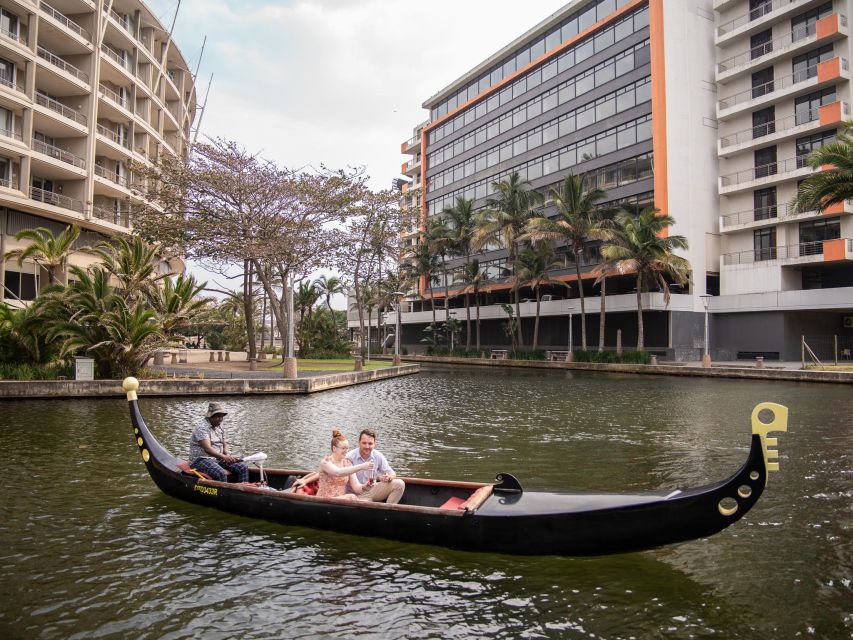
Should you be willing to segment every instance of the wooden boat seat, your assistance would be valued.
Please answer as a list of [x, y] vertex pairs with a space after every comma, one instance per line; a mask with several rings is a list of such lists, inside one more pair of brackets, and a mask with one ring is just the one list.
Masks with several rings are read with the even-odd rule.
[[476, 490], [466, 499], [458, 497], [451, 497], [438, 508], [442, 509], [453, 509], [465, 511], [474, 511], [492, 494], [493, 485], [485, 485]]
[[[182, 460], [178, 462], [177, 466], [183, 474], [209, 480], [213, 479], [207, 474], [203, 472], [199, 471], [195, 469], [190, 466], [189, 462]], [[231, 472], [228, 470], [223, 468], [226, 474], [226, 477], [231, 475]]]

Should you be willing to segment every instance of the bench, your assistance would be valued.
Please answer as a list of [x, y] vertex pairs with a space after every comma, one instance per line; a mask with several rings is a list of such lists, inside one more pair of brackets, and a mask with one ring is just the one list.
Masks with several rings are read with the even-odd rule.
[[549, 361], [566, 361], [568, 356], [569, 351], [565, 350], [546, 350], [546, 359]]
[[508, 350], [496, 349], [492, 349], [490, 354], [491, 359], [499, 359], [503, 360], [507, 359], [508, 354]]

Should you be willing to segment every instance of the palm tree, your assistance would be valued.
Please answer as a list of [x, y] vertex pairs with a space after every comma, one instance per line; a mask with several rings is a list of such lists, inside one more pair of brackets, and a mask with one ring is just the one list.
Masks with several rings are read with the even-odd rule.
[[612, 213], [599, 208], [596, 203], [606, 198], [606, 192], [598, 188], [587, 189], [584, 183], [584, 175], [576, 176], [570, 173], [565, 178], [559, 190], [551, 189], [550, 199], [557, 209], [557, 214], [554, 218], [536, 217], [529, 221], [525, 237], [534, 242], [561, 240], [566, 243], [573, 254], [581, 308], [581, 337], [582, 349], [587, 350], [584, 289], [581, 275], [581, 260], [587, 239], [604, 240], [608, 238], [612, 227]]
[[26, 259], [31, 259], [41, 268], [46, 270], [48, 277], [48, 284], [53, 284], [57, 282], [56, 274], [57, 270], [64, 270], [69, 256], [73, 251], [73, 246], [80, 234], [80, 228], [76, 225], [68, 226], [56, 237], [51, 230], [42, 227], [22, 230], [15, 235], [15, 240], [28, 240], [32, 242], [26, 248], [11, 250], [5, 254], [4, 259], [15, 259], [20, 267]]
[[[438, 261], [438, 257], [432, 252], [428, 243], [422, 240], [415, 246], [411, 261], [406, 263], [405, 268], [407, 277], [414, 279], [418, 279], [423, 278], [429, 291], [431, 304], [432, 316], [432, 327], [436, 327], [435, 299], [433, 293], [433, 285], [437, 280], [436, 273], [439, 267]], [[435, 333], [433, 330], [433, 346], [436, 346], [435, 341]]]
[[[529, 189], [529, 182], [520, 178], [519, 172], [513, 172], [508, 180], [491, 183], [497, 195], [487, 200], [487, 208], [479, 219], [478, 228], [473, 238], [472, 247], [477, 250], [481, 249], [491, 240], [500, 240], [508, 252], [508, 266], [515, 269], [519, 241], [526, 228], [528, 220], [535, 215], [535, 207], [544, 201], [540, 193]], [[523, 335], [520, 317], [519, 287], [516, 283], [514, 290], [517, 323], [518, 345], [523, 347]]]
[[535, 247], [526, 247], [521, 251], [516, 259], [515, 272], [515, 277], [520, 285], [531, 287], [534, 291], [536, 298], [536, 311], [532, 347], [534, 351], [538, 346], [538, 340], [540, 313], [540, 289], [542, 285], [555, 284], [565, 284], [552, 278], [548, 273], [552, 270], [560, 267], [560, 263], [555, 260], [555, 254], [553, 248], [546, 243]]
[[334, 319], [334, 313], [331, 304], [331, 297], [335, 295], [345, 293], [345, 288], [342, 280], [333, 276], [327, 278], [324, 274], [315, 280], [314, 284], [320, 296], [324, 297], [328, 308]]
[[300, 323], [306, 315], [310, 317], [313, 307], [319, 299], [321, 294], [317, 289], [314, 282], [308, 281], [300, 281], [294, 297], [294, 305], [298, 310]]
[[[467, 268], [470, 261], [473, 240], [477, 227], [477, 217], [473, 208], [473, 200], [458, 196], [455, 206], [445, 208], [443, 212], [449, 232], [449, 236], [453, 247], [457, 253], [465, 258], [463, 270]], [[469, 298], [466, 292], [465, 298], [466, 320], [466, 348], [470, 348], [471, 336], [471, 323]]]
[[599, 264], [594, 273], [597, 279], [595, 283], [600, 285], [600, 304], [599, 327], [599, 341], [598, 352], [603, 353], [605, 346], [605, 330], [606, 308], [606, 278], [613, 270], [613, 263], [605, 261]]
[[207, 304], [207, 300], [199, 296], [207, 283], [198, 284], [193, 276], [185, 276], [181, 274], [174, 279], [168, 278], [164, 279], [162, 286], [155, 287], [148, 297], [148, 301], [152, 309], [156, 312], [158, 320], [164, 333], [169, 336], [173, 336], [177, 332], [189, 326], [194, 318], [198, 315]]
[[793, 202], [794, 212], [815, 211], [822, 211], [830, 206], [853, 198], [853, 121], [846, 121], [837, 134], [837, 141], [820, 147], [809, 155], [808, 164], [815, 170], [827, 165], [832, 167], [814, 174], [806, 178], [799, 187], [797, 195]]
[[[466, 310], [470, 311], [469, 298], [468, 300], [469, 293], [473, 293], [476, 307], [476, 350], [479, 351], [481, 342], [480, 308], [479, 293], [484, 274], [481, 270], [479, 260], [474, 259], [467, 261], [464, 265], [460, 277], [465, 297]], [[470, 340], [465, 348], [470, 348]], [[470, 314], [467, 319], [470, 323]], [[470, 337], [470, 329], [468, 333]]]
[[611, 239], [602, 246], [602, 254], [607, 261], [612, 261], [615, 270], [621, 274], [635, 273], [638, 311], [638, 336], [637, 351], [643, 350], [644, 344], [642, 309], [642, 293], [650, 284], [656, 284], [663, 290], [665, 303], [669, 302], [670, 297], [669, 286], [664, 276], [668, 276], [680, 284], [684, 284], [688, 281], [690, 267], [689, 262], [673, 252], [678, 249], [687, 249], [688, 243], [684, 236], [677, 235], [663, 236], [663, 232], [676, 222], [670, 215], [660, 215], [657, 209], [647, 208], [635, 219], [625, 212], [620, 213], [617, 218], [617, 228]]
[[149, 294], [158, 281], [168, 278], [168, 274], [158, 272], [157, 248], [148, 244], [138, 236], [128, 238], [117, 236], [107, 241], [103, 242], [88, 251], [99, 257], [102, 263], [101, 267], [118, 282], [119, 288], [130, 303]]
[[[441, 261], [441, 280], [443, 281], [445, 294], [444, 299], [445, 319], [449, 319], [449, 289], [450, 279], [447, 272], [446, 261], [448, 255], [454, 248], [454, 242], [451, 229], [446, 222], [442, 214], [428, 219], [427, 224], [426, 237], [431, 251], [440, 257]], [[447, 334], [447, 325], [445, 324], [446, 333], [445, 338], [449, 341], [449, 334]]]

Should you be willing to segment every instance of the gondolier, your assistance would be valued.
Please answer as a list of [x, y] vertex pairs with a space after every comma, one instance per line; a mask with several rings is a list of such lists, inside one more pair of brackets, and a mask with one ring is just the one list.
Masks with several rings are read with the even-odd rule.
[[227, 438], [222, 422], [227, 414], [219, 403], [211, 402], [205, 415], [201, 422], [192, 433], [190, 440], [189, 460], [192, 468], [209, 476], [213, 479], [222, 482], [228, 481], [228, 472], [232, 473], [236, 482], [248, 482], [248, 466], [229, 453]]

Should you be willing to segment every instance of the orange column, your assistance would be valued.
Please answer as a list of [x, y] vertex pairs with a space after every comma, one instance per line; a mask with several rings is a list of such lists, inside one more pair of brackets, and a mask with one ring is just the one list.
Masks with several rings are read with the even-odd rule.
[[[667, 126], [664, 32], [663, 0], [650, 0], [649, 4], [652, 101], [652, 128], [654, 175], [654, 197], [655, 205], [663, 216], [668, 214], [668, 177], [666, 124]], [[663, 229], [664, 236], [668, 235], [668, 229]]]

